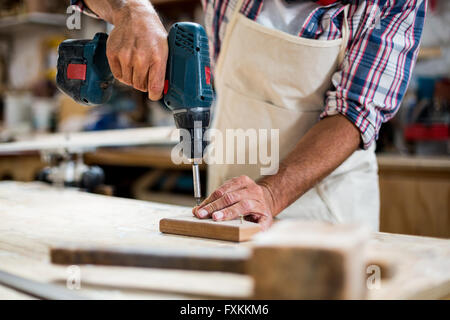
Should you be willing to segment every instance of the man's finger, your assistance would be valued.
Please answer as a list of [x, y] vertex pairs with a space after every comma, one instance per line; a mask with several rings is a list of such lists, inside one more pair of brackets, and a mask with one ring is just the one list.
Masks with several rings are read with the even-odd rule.
[[119, 61], [117, 57], [115, 56], [108, 56], [108, 59], [111, 71], [114, 77], [119, 80], [122, 78], [121, 66]]
[[225, 194], [242, 188], [254, 182], [253, 180], [246, 176], [239, 176], [225, 182], [222, 186], [217, 189], [212, 193], [201, 203], [199, 207], [203, 207], [208, 204], [219, 199], [220, 198]]
[[273, 220], [266, 216], [262, 215], [261, 215], [257, 221], [260, 226], [261, 226], [262, 230], [268, 230], [271, 225], [273, 221]]
[[213, 220], [217, 221], [221, 221], [232, 220], [237, 218], [242, 215], [247, 215], [261, 210], [259, 202], [254, 200], [243, 200], [231, 206], [219, 211], [214, 212], [212, 215]]
[[220, 198], [212, 202], [197, 210], [197, 215], [201, 218], [208, 218], [213, 212], [221, 210], [230, 206], [242, 200], [247, 199], [251, 199], [253, 195], [249, 189], [244, 187], [244, 188], [226, 193]]
[[121, 67], [121, 70], [122, 76], [119, 80], [124, 83], [131, 86], [132, 82], [133, 66], [131, 62], [131, 51], [127, 50], [121, 50], [118, 55]]
[[152, 57], [152, 63], [149, 70], [148, 77], [148, 95], [150, 100], [156, 101], [162, 98], [163, 91], [164, 87], [165, 76], [166, 72], [167, 56], [163, 56], [159, 53], [155, 53]]
[[206, 219], [211, 217], [211, 213], [209, 213], [209, 212], [199, 208], [200, 207], [194, 207], [192, 213], [193, 211], [194, 216], [195, 216], [200, 219]]
[[148, 62], [142, 61], [138, 58], [136, 58], [135, 61], [135, 65], [133, 73], [133, 80], [132, 78], [134, 88], [143, 92], [147, 92], [148, 90], [148, 75], [149, 69]]

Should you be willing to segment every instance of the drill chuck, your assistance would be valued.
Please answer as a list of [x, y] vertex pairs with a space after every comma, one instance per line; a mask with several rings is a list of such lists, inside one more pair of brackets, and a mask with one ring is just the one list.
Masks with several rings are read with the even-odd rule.
[[183, 145], [183, 155], [189, 159], [202, 159], [204, 150], [206, 147], [206, 142], [204, 139], [204, 134], [210, 123], [210, 108], [200, 108], [193, 108], [181, 110], [174, 112], [174, 119], [177, 128], [186, 130], [189, 133], [190, 141], [182, 141], [187, 136], [181, 134], [180, 138]]
[[[204, 139], [205, 130], [209, 127], [210, 117], [210, 108], [193, 108], [174, 111], [174, 117], [177, 128], [186, 130], [185, 134], [180, 134], [181, 143], [183, 144], [183, 155], [192, 161], [194, 197], [198, 206], [201, 202], [201, 188], [199, 168], [199, 164], [202, 160], [204, 151], [206, 147], [206, 142]], [[188, 142], [183, 140], [189, 137]]]

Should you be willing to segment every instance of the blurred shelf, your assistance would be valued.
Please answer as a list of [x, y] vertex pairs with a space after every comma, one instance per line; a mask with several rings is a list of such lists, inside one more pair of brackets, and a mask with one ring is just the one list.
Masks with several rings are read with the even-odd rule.
[[435, 172], [443, 176], [448, 176], [450, 173], [450, 156], [410, 156], [387, 154], [377, 154], [377, 159], [380, 170], [385, 172], [390, 171], [396, 171], [400, 170], [406, 172], [416, 171], [425, 172]]
[[435, 237], [450, 238], [450, 156], [412, 156], [388, 154], [377, 154], [379, 169], [380, 201], [380, 231], [383, 232]]
[[423, 47], [419, 49], [418, 60], [421, 60], [434, 59], [442, 57], [442, 51], [441, 47]]
[[[149, 167], [163, 169], [188, 170], [192, 170], [191, 164], [184, 163], [176, 164], [171, 160], [171, 153], [174, 145], [169, 146], [162, 146], [115, 148], [100, 148], [93, 152], [85, 153], [84, 158], [86, 164], [93, 165], [109, 165], [120, 166], [143, 167]], [[200, 170], [206, 170], [206, 166], [203, 162], [200, 166]]]
[[66, 22], [67, 16], [63, 14], [45, 13], [36, 12], [32, 13], [15, 16], [7, 17], [0, 18], [0, 35], [11, 35], [15, 33], [24, 32], [32, 32], [36, 31], [36, 27], [53, 28], [57, 28], [61, 29], [66, 27]]

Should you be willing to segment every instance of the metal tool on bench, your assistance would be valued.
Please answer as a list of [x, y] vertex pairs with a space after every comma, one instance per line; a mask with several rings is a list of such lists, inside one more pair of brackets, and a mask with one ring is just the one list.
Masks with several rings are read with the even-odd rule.
[[112, 190], [102, 183], [104, 174], [100, 167], [86, 164], [82, 154], [95, 152], [98, 148], [112, 147], [160, 145], [177, 144], [177, 138], [173, 127], [151, 127], [141, 128], [95, 131], [51, 134], [39, 136], [32, 139], [0, 144], [0, 154], [38, 152], [41, 156], [42, 162], [47, 164], [47, 167], [37, 174], [38, 180], [51, 183], [57, 186], [68, 186], [80, 188], [88, 191], [103, 194], [110, 194]]
[[[163, 100], [165, 105], [173, 112], [175, 123], [178, 128], [186, 130], [190, 137], [190, 141], [180, 141], [187, 147], [183, 148], [184, 155], [192, 162], [195, 200], [199, 203], [201, 198], [199, 167], [206, 145], [203, 139], [203, 135], [210, 122], [210, 108], [214, 99], [211, 77], [208, 39], [204, 28], [198, 24], [186, 22], [180, 22], [173, 25], [170, 30], [168, 38], [169, 50]], [[61, 43], [58, 50], [58, 62], [57, 85], [61, 90], [79, 103], [87, 105], [99, 105], [107, 102], [112, 94], [114, 78], [111, 72], [106, 55], [106, 43], [108, 35], [104, 33], [97, 33], [93, 40], [67, 40]], [[180, 134], [181, 140], [188, 135]]]
[[83, 157], [81, 153], [72, 153], [65, 149], [59, 150], [41, 151], [41, 158], [50, 165], [40, 171], [37, 178], [40, 181], [50, 183], [55, 185], [80, 188], [92, 192], [104, 183], [104, 174], [103, 169], [98, 166], [88, 166], [83, 161]]
[[39, 299], [48, 300], [86, 300], [88, 297], [81, 296], [72, 292], [68, 289], [52, 284], [36, 282], [36, 281], [28, 279], [0, 270], [0, 285], [4, 286], [22, 293], [29, 296]]

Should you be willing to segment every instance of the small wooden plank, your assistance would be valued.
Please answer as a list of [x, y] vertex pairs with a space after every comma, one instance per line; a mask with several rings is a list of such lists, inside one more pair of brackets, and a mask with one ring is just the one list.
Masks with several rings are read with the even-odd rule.
[[206, 238], [220, 240], [238, 242], [248, 241], [257, 233], [262, 230], [257, 223], [246, 221], [236, 220], [216, 222], [211, 219], [206, 219], [202, 220], [192, 216], [183, 215], [178, 217], [166, 218], [160, 220], [159, 228], [162, 233], [172, 234], [196, 237]]

